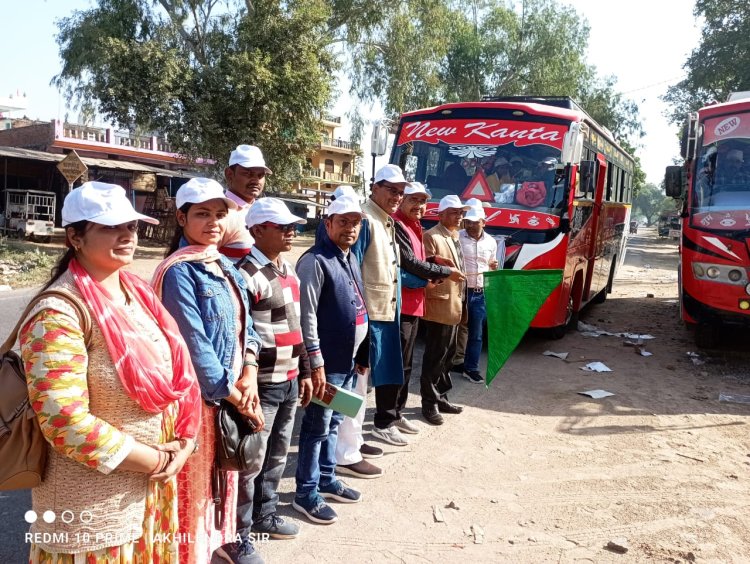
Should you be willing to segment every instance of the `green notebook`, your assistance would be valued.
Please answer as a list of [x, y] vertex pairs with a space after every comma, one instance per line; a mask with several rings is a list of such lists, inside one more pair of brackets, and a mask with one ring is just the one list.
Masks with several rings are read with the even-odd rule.
[[363, 397], [348, 390], [345, 390], [330, 383], [326, 383], [323, 401], [313, 395], [312, 401], [317, 404], [331, 409], [349, 417], [354, 418], [357, 414], [364, 400]]

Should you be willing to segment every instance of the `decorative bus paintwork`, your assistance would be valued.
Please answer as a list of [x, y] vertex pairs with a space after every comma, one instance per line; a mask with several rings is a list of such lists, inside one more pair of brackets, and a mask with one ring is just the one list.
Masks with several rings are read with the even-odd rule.
[[689, 133], [683, 143], [684, 166], [667, 168], [666, 194], [682, 200], [679, 277], [681, 319], [695, 330], [696, 343], [704, 348], [714, 346], [722, 334], [717, 330], [723, 326], [750, 326], [750, 284], [748, 278], [750, 267], [750, 93], [739, 93], [732, 96], [729, 102], [703, 107], [688, 118]]
[[[407, 113], [401, 116], [390, 162], [403, 167], [408, 179], [425, 183], [432, 194], [425, 216], [426, 223], [436, 222], [438, 201], [447, 194], [457, 194], [463, 200], [474, 197], [482, 201], [487, 215], [485, 231], [499, 240], [499, 259], [504, 268], [525, 269], [560, 269], [564, 271], [563, 282], [547, 299], [532, 323], [532, 327], [552, 329], [553, 336], [560, 337], [577, 312], [592, 300], [603, 301], [611, 287], [617, 265], [623, 258], [626, 234], [630, 219], [631, 185], [634, 162], [605, 129], [597, 124], [569, 98], [532, 98], [516, 97], [478, 102], [448, 104]], [[591, 176], [591, 183], [581, 181], [582, 168], [585, 177]]]

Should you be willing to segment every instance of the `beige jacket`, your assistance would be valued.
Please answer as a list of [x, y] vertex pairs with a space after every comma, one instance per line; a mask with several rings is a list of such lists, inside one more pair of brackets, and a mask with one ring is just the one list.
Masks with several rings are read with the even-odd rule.
[[[465, 300], [466, 287], [464, 282], [455, 282], [446, 278], [442, 283], [426, 290], [426, 297], [425, 312], [423, 319], [447, 325], [457, 325], [463, 321], [466, 315]], [[452, 259], [457, 268], [463, 271], [464, 266], [457, 250], [458, 240], [458, 231], [452, 232], [440, 224], [438, 224], [423, 234], [423, 239], [426, 256], [437, 255]]]
[[365, 252], [361, 267], [367, 309], [369, 319], [375, 321], [394, 321], [397, 307], [399, 268], [399, 253], [395, 238], [394, 220], [372, 200], [368, 199], [366, 203], [362, 205], [362, 211], [367, 215], [370, 240], [369, 245]]

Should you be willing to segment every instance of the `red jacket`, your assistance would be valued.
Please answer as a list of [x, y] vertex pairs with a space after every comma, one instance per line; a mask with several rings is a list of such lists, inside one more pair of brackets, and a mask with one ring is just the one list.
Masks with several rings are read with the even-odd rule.
[[[414, 221], [408, 218], [398, 209], [392, 216], [404, 229], [408, 236], [411, 243], [411, 247], [416, 258], [423, 261], [426, 260], [426, 256], [424, 246], [422, 240], [422, 226], [418, 221]], [[404, 314], [419, 317], [424, 316], [425, 296], [425, 288], [408, 288], [402, 285], [401, 290], [401, 312]]]

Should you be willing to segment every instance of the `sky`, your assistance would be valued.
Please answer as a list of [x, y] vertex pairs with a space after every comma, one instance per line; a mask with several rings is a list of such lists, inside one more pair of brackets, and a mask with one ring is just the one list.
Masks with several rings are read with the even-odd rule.
[[[638, 103], [645, 134], [637, 151], [649, 182], [660, 184], [665, 168], [679, 155], [675, 129], [663, 114], [667, 108], [659, 99], [670, 85], [680, 80], [685, 75], [682, 67], [688, 55], [699, 41], [700, 31], [693, 16], [694, 0], [568, 0], [561, 2], [573, 6], [580, 15], [588, 20], [590, 27], [588, 62], [596, 66], [600, 74], [617, 76], [617, 89]], [[77, 121], [77, 111], [67, 109], [64, 99], [49, 82], [60, 70], [55, 21], [70, 14], [74, 9], [84, 9], [92, 5], [91, 0], [14, 0], [5, 2], [1, 14], [3, 32], [0, 36], [0, 52], [4, 58], [0, 75], [0, 97], [26, 92], [28, 107], [27, 111], [10, 114], [13, 118], [25, 114], [34, 119], [63, 119], [68, 112], [70, 121]], [[351, 103], [347, 96], [341, 95], [331, 113], [344, 115]], [[369, 135], [365, 135], [362, 148], [369, 164]], [[371, 119], [379, 118], [378, 108], [373, 108], [367, 116]]]

